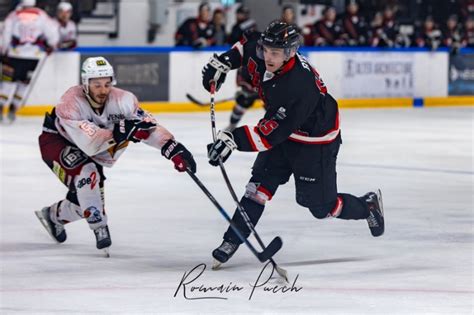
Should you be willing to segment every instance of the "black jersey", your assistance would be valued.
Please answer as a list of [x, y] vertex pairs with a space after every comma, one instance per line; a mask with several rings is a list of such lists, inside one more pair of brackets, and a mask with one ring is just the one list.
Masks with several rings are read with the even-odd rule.
[[258, 92], [265, 105], [266, 113], [257, 126], [242, 126], [232, 132], [239, 151], [264, 151], [286, 141], [292, 141], [307, 144], [322, 144], [329, 143], [335, 140], [339, 134], [339, 123], [337, 102], [327, 93], [327, 89], [316, 70], [312, 67], [304, 57], [299, 54], [292, 58], [276, 73], [266, 72], [264, 61], [257, 56], [257, 40], [248, 38], [244, 36], [241, 41], [235, 44], [224, 56], [231, 64], [232, 70], [244, 66], [248, 80]]

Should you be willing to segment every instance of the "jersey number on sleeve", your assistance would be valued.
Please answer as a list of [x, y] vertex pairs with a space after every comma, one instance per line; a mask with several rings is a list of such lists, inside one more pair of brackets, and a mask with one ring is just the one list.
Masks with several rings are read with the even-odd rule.
[[276, 129], [279, 125], [275, 120], [263, 120], [259, 123], [258, 127], [260, 131], [263, 135], [267, 136]]

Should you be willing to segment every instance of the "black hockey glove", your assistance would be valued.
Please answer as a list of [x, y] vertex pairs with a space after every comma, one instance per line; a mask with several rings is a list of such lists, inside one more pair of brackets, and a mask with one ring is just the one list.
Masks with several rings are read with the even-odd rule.
[[162, 147], [161, 152], [164, 157], [172, 161], [176, 170], [180, 172], [185, 172], [187, 167], [192, 173], [196, 173], [196, 163], [194, 159], [192, 154], [180, 143], [175, 141], [174, 139], [171, 139]]
[[144, 139], [148, 137], [150, 130], [157, 126], [152, 122], [148, 122], [143, 120], [137, 119], [129, 120], [131, 119], [123, 119], [114, 124], [113, 135], [114, 140], [118, 145], [125, 141], [139, 142]]
[[225, 80], [227, 74], [231, 69], [230, 62], [226, 60], [226, 57], [220, 56], [214, 54], [210, 59], [208, 63], [203, 67], [202, 72], [202, 82], [205, 89], [210, 92], [211, 85], [211, 81], [214, 81], [216, 85], [216, 92]]
[[228, 159], [231, 154], [233, 150], [237, 149], [237, 146], [234, 140], [231, 132], [225, 131], [220, 131], [218, 134], [215, 142], [207, 145], [208, 154], [209, 162], [212, 166], [219, 166], [219, 158], [222, 158], [223, 163]]

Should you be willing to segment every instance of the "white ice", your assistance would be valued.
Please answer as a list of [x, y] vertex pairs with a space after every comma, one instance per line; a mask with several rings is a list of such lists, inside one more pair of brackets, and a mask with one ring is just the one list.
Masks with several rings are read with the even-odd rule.
[[[473, 108], [420, 108], [416, 109], [342, 110], [343, 143], [338, 160], [338, 191], [361, 195], [380, 186], [383, 192], [386, 218], [386, 233], [380, 238], [371, 237], [366, 221], [318, 220], [295, 202], [293, 181], [281, 186], [256, 228], [266, 243], [279, 234], [285, 243], [274, 259], [289, 272], [291, 283], [297, 275], [296, 287], [303, 287], [299, 292], [271, 293], [257, 287], [250, 301], [251, 283], [255, 283], [263, 267], [244, 245], [221, 271], [210, 271], [212, 249], [219, 245], [227, 224], [217, 210], [186, 174], [178, 174], [156, 149], [140, 144], [133, 144], [112, 169], [106, 169], [106, 206], [113, 243], [109, 260], [96, 250], [94, 236], [84, 221], [67, 225], [68, 240], [63, 244], [54, 243], [32, 212], [65, 197], [66, 190], [42, 161], [37, 144], [42, 119], [19, 117], [15, 125], [0, 125], [1, 187], [1, 266], [0, 313], [58, 314], [75, 313], [128, 314], [198, 313], [203, 314], [275, 314], [474, 314], [473, 261]], [[198, 163], [198, 176], [231, 215], [234, 205], [218, 169], [207, 164], [205, 146], [211, 139], [209, 113], [157, 115], [161, 123], [171, 130], [193, 153]], [[255, 154], [235, 152], [225, 164], [238, 195], [243, 193]], [[184, 274], [202, 262], [208, 267], [201, 276], [174, 295]], [[190, 291], [192, 286], [212, 287], [231, 284], [244, 288], [240, 291], [227, 293]], [[243, 122], [256, 123], [263, 113], [259, 110], [247, 113]], [[218, 127], [225, 127], [229, 112], [219, 112], [217, 116]], [[285, 285], [277, 279], [271, 279], [266, 287]], [[184, 294], [189, 298], [220, 297], [227, 300], [208, 299], [186, 300]]]

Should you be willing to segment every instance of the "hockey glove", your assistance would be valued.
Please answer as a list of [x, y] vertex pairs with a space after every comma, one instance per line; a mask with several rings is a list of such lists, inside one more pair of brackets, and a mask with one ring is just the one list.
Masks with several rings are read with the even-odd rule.
[[114, 124], [113, 135], [114, 140], [118, 145], [125, 141], [139, 142], [144, 139], [148, 138], [150, 130], [157, 126], [155, 123], [148, 121], [136, 119], [132, 120], [127, 119], [123, 119]]
[[216, 92], [225, 80], [227, 73], [231, 70], [231, 66], [229, 62], [225, 58], [227, 57], [219, 56], [215, 53], [210, 59], [208, 63], [206, 64], [202, 70], [202, 82], [205, 89], [210, 92], [211, 88], [211, 81], [214, 81], [216, 85]]
[[223, 163], [228, 159], [233, 150], [237, 149], [237, 146], [234, 140], [231, 132], [225, 131], [219, 131], [215, 142], [207, 145], [208, 154], [209, 162], [212, 166], [219, 166], [219, 158], [221, 158]]
[[180, 172], [185, 172], [187, 167], [192, 173], [196, 173], [196, 163], [194, 159], [192, 154], [180, 143], [175, 141], [174, 139], [171, 139], [162, 147], [161, 152], [164, 157], [172, 161], [176, 170]]

